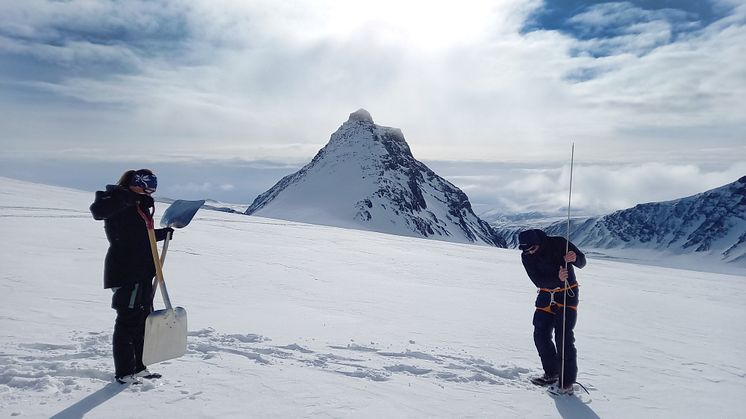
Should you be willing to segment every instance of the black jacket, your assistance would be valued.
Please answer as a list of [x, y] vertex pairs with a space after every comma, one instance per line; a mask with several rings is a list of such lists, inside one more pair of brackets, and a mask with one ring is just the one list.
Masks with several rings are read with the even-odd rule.
[[[126, 188], [114, 185], [107, 185], [106, 191], [97, 191], [94, 202], [89, 208], [95, 220], [104, 220], [104, 229], [110, 245], [105, 259], [104, 274], [104, 288], [109, 288], [129, 286], [139, 282], [151, 281], [155, 274], [155, 269], [145, 222], [136, 209], [137, 204], [145, 214], [150, 215], [150, 210], [153, 206], [153, 200], [150, 196], [137, 194]], [[155, 234], [158, 241], [164, 240], [167, 233], [164, 229], [156, 229]]]
[[[567, 242], [565, 238], [557, 236], [547, 236], [542, 230], [537, 230], [541, 239], [540, 247], [537, 253], [530, 255], [526, 253], [522, 254], [522, 262], [529, 277], [537, 288], [544, 288], [553, 289], [557, 287], [563, 288], [564, 284], [559, 278], [559, 269], [565, 265], [564, 258]], [[584, 254], [570, 241], [568, 250], [576, 253], [576, 261], [568, 265], [568, 283], [571, 285], [577, 283], [573, 267], [582, 268], [586, 265], [586, 259]]]

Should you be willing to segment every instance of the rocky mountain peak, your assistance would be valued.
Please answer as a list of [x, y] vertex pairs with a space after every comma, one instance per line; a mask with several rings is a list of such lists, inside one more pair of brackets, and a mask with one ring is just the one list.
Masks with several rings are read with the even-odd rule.
[[505, 241], [485, 222], [475, 215], [467, 196], [458, 188], [415, 159], [400, 129], [376, 125], [366, 109], [360, 109], [350, 114], [349, 118], [331, 137], [329, 141], [305, 167], [281, 180], [272, 188], [256, 198], [245, 213], [289, 220], [353, 228], [403, 235], [429, 237], [442, 240], [466, 243], [477, 243], [505, 247]]
[[350, 114], [347, 122], [366, 122], [372, 124], [374, 123], [372, 117], [368, 111], [362, 108], [361, 108], [356, 111]]

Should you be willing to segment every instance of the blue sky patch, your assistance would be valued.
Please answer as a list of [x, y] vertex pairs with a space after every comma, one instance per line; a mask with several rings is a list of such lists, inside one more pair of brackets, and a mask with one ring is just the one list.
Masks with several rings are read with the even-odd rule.
[[8, 20], [14, 24], [0, 25], [0, 37], [5, 43], [5, 48], [0, 49], [0, 80], [13, 80], [20, 83], [33, 82], [45, 82], [56, 83], [63, 79], [77, 77], [92, 78], [105, 78], [115, 74], [132, 74], [140, 72], [144, 62], [151, 59], [177, 61], [188, 52], [192, 35], [185, 11], [167, 8], [153, 2], [143, 11], [136, 9], [118, 8], [116, 2], [101, 2], [98, 8], [86, 8], [76, 3], [65, 3], [58, 7], [56, 14], [44, 13], [28, 5], [28, 9]]
[[545, 0], [543, 6], [530, 15], [523, 28], [524, 33], [541, 30], [554, 30], [577, 39], [579, 42], [573, 53], [577, 55], [586, 54], [596, 57], [607, 56], [622, 53], [646, 54], [659, 46], [674, 42], [682, 36], [705, 27], [728, 14], [728, 10], [708, 0], [635, 0], [621, 1]]

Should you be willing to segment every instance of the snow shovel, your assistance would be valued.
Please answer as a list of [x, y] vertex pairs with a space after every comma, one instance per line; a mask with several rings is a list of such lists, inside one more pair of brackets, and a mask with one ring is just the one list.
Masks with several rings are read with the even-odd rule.
[[181, 307], [173, 308], [166, 288], [160, 259], [158, 254], [152, 214], [148, 215], [141, 211], [138, 206], [138, 211], [146, 223], [153, 261], [156, 269], [156, 284], [160, 286], [162, 295], [166, 309], [151, 312], [146, 319], [142, 362], [146, 365], [151, 365], [165, 360], [177, 358], [185, 354], [187, 346], [187, 317], [186, 310]]
[[[161, 227], [182, 228], [188, 225], [196, 213], [202, 206], [206, 202], [203, 200], [192, 201], [182, 200], [176, 200], [167, 208], [162, 217], [160, 223]], [[170, 235], [167, 235], [164, 241], [163, 248], [160, 258], [161, 265], [164, 264], [170, 238]], [[156, 277], [153, 290], [154, 294], [158, 281]]]

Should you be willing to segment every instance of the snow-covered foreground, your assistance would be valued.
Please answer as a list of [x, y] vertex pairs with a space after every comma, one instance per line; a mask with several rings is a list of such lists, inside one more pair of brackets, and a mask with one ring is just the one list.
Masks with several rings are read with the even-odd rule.
[[648, 417], [740, 417], [746, 409], [746, 330], [741, 323], [745, 320], [746, 281], [741, 277], [592, 260], [578, 275], [582, 286], [577, 341], [580, 371], [578, 380], [591, 390], [593, 401], [588, 406], [572, 398], [554, 399], [528, 383], [527, 376], [541, 372], [532, 340], [533, 287], [524, 272], [517, 251], [318, 226], [202, 210], [188, 227], [174, 234], [164, 270], [173, 302], [186, 308], [189, 316], [189, 352], [182, 358], [151, 367], [165, 377], [131, 388], [112, 383], [111, 336], [115, 312], [109, 308], [110, 291], [101, 289], [103, 258], [107, 246], [102, 227], [87, 212], [94, 193], [31, 184], [0, 178], [0, 397], [0, 416], [5, 417], [354, 417], [482, 418], [501, 417], [627, 418]]

